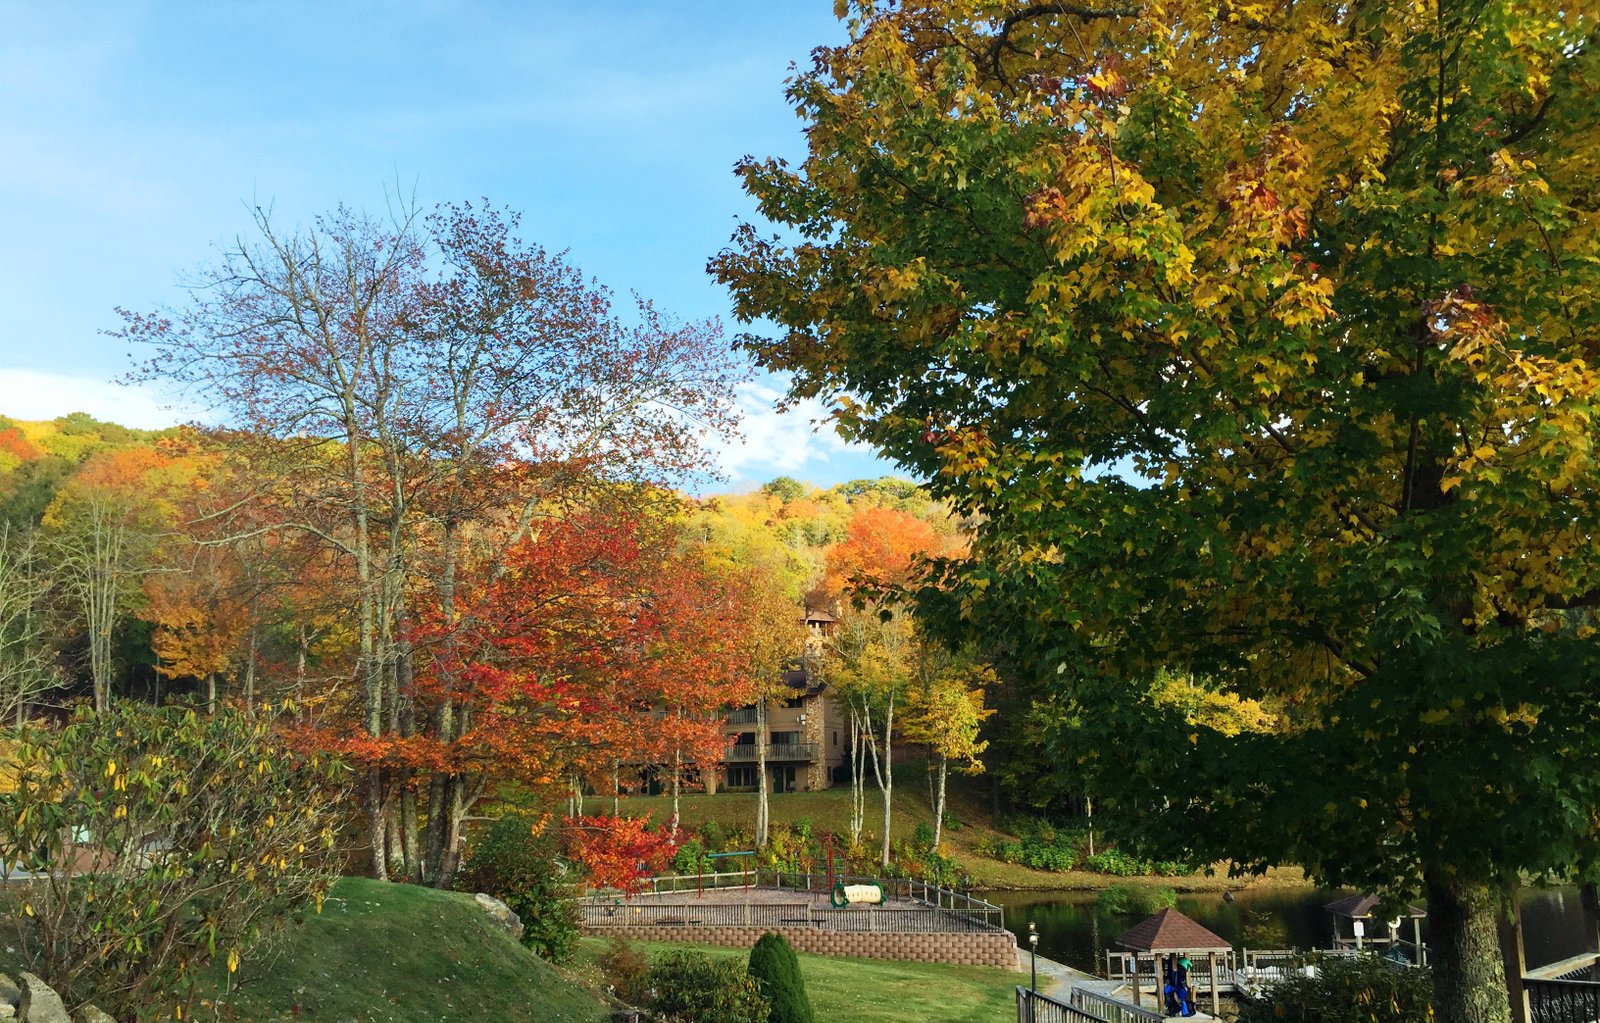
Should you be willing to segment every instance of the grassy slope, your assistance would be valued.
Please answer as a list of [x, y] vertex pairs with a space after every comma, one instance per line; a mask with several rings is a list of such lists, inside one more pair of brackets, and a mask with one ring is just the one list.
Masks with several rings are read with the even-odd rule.
[[337, 883], [321, 914], [308, 914], [278, 943], [277, 954], [258, 961], [247, 959], [239, 974], [245, 981], [232, 995], [214, 994], [197, 1014], [199, 1019], [246, 1021], [286, 1020], [373, 1023], [440, 1023], [492, 1020], [520, 1023], [593, 1023], [606, 1017], [601, 1004], [492, 924], [468, 895], [348, 878]]
[[[992, 1023], [1014, 1015], [1014, 988], [1023, 974], [983, 967], [835, 958], [800, 953], [799, 957], [808, 995], [820, 1023], [906, 1023], [910, 1021], [938, 1021], [942, 1023]], [[580, 945], [577, 970], [589, 983], [601, 983], [594, 959], [608, 944], [599, 938], [584, 938]], [[748, 959], [747, 950], [663, 943], [637, 942], [635, 947], [651, 955], [671, 948], [692, 948], [713, 955]]]
[[[971, 877], [974, 887], [1001, 889], [1094, 890], [1128, 879], [1078, 870], [1061, 873], [1039, 871], [981, 856], [974, 849], [984, 837], [1017, 837], [994, 829], [989, 811], [986, 779], [953, 777], [949, 780], [948, 810], [962, 825], [958, 831], [945, 830], [941, 851], [957, 860]], [[848, 784], [823, 791], [775, 794], [770, 797], [773, 822], [788, 822], [809, 817], [815, 833], [831, 832], [847, 836], [850, 801]], [[932, 826], [933, 815], [926, 793], [925, 773], [920, 763], [896, 764], [891, 833], [896, 840], [909, 840], [919, 821]], [[694, 794], [682, 796], [680, 808], [684, 824], [692, 829], [710, 820], [749, 832], [754, 824], [756, 795], [752, 793], [720, 793], [713, 796]], [[1302, 870], [1286, 868], [1271, 870], [1266, 877], [1249, 880], [1227, 879], [1225, 863], [1213, 874], [1159, 879], [1159, 883], [1185, 891], [1214, 891], [1262, 886], [1279, 887], [1306, 884]], [[667, 821], [671, 812], [670, 797], [622, 797], [623, 814], [649, 814], [655, 821]], [[866, 843], [875, 854], [882, 821], [881, 796], [869, 779], [864, 836], [875, 836]], [[587, 804], [588, 812], [610, 812], [610, 799], [590, 799]], [[876, 857], [850, 865], [851, 869], [869, 873], [876, 862]]]

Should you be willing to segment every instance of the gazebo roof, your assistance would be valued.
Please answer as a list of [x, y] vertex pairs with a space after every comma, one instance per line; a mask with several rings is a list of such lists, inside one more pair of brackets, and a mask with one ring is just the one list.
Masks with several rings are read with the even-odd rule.
[[[1324, 908], [1337, 916], [1359, 919], [1368, 919], [1380, 901], [1377, 895], [1370, 894], [1355, 894], [1326, 904]], [[1416, 906], [1408, 906], [1405, 916], [1419, 918], [1426, 917], [1426, 911]]]
[[1175, 909], [1165, 909], [1130, 928], [1116, 939], [1115, 943], [1131, 950], [1155, 952], [1203, 952], [1232, 950], [1231, 943]]

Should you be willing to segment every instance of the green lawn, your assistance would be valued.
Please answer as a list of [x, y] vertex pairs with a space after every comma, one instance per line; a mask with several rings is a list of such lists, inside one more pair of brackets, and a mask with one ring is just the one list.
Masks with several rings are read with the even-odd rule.
[[[819, 1023], [995, 1023], [1015, 1017], [1015, 987], [1023, 974], [983, 967], [836, 958], [800, 953], [799, 958], [807, 990]], [[652, 956], [667, 949], [690, 948], [720, 957], [748, 958], [748, 950], [674, 943], [635, 942], [636, 948]], [[594, 959], [609, 943], [601, 938], [584, 938], [580, 944], [577, 969], [590, 983], [601, 983]]]
[[197, 1012], [200, 1021], [309, 1021], [333, 1023], [478, 1023], [491, 1020], [511, 1023], [594, 1023], [607, 1017], [599, 1001], [492, 925], [470, 895], [348, 878], [338, 882], [320, 914], [307, 913], [284, 934], [275, 951], [246, 958], [238, 976], [243, 982], [233, 993], [215, 990]]

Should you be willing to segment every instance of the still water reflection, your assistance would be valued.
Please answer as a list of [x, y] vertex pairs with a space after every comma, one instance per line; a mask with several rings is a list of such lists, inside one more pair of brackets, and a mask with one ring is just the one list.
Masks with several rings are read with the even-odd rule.
[[[1218, 894], [1179, 895], [1177, 908], [1238, 947], [1329, 947], [1333, 922], [1323, 905], [1347, 893], [1301, 889], [1237, 893], [1231, 903]], [[1103, 972], [1104, 954], [1116, 937], [1141, 918], [1106, 913], [1098, 908], [1094, 892], [1009, 892], [984, 896], [1004, 909], [1009, 930], [1025, 934], [1030, 919], [1038, 925], [1040, 954], [1086, 971]], [[1527, 959], [1530, 968], [1593, 949], [1593, 935], [1586, 940], [1577, 888], [1526, 889], [1521, 898]], [[1427, 939], [1426, 920], [1422, 932]]]

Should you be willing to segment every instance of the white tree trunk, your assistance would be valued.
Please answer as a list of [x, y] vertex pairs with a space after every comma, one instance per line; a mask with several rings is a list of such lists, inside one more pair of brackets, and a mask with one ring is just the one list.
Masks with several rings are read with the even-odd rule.
[[766, 698], [761, 695], [756, 702], [758, 789], [758, 796], [755, 832], [755, 845], [759, 848], [765, 848], [768, 842], [769, 820], [769, 784], [767, 774], [767, 747], [768, 743]]

